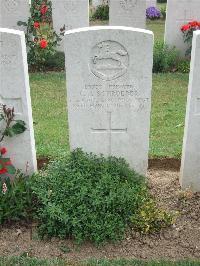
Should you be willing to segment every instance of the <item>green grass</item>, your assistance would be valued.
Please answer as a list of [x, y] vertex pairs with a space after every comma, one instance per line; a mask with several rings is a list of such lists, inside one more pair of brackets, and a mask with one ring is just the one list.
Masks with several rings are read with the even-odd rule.
[[117, 260], [104, 260], [106, 259], [98, 260], [95, 259], [87, 261], [81, 263], [75, 262], [74, 263], [56, 259], [50, 260], [32, 258], [20, 257], [0, 257], [0, 266], [19, 266], [17, 265], [24, 266], [198, 266], [200, 265], [200, 261], [193, 261], [171, 262], [167, 262], [161, 261], [153, 262], [149, 262], [134, 260], [127, 260], [123, 259]]
[[68, 142], [67, 117], [66, 104], [65, 73], [58, 73], [40, 74], [30, 74], [31, 87], [32, 103], [34, 124], [35, 134], [37, 153], [38, 156], [48, 156], [55, 157], [61, 152], [65, 151], [69, 149]]
[[164, 41], [164, 35], [165, 21], [163, 20], [157, 20], [153, 21], [151, 20], [147, 20], [147, 29], [153, 31], [154, 35], [154, 41]]
[[185, 113], [187, 93], [188, 79], [188, 74], [175, 73], [177, 74], [167, 73], [169, 74], [154, 74], [153, 77], [152, 107], [151, 124], [150, 149], [150, 157], [167, 157], [180, 158], [181, 156], [183, 135], [184, 127]]
[[[185, 112], [188, 78], [188, 74], [181, 74], [177, 73], [173, 74], [153, 74], [152, 110], [151, 129], [150, 146], [150, 157], [170, 157], [179, 158], [181, 154]], [[64, 73], [58, 73], [38, 74], [30, 74], [33, 113], [35, 133], [37, 153], [38, 157], [43, 156], [49, 156], [54, 157], [58, 156], [60, 152], [69, 151], [67, 118], [66, 105], [66, 100], [65, 77]]]

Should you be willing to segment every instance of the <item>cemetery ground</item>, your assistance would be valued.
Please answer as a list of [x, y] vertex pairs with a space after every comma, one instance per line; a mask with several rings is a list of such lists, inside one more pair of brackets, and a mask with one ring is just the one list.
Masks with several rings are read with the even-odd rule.
[[[199, 224], [200, 212], [199, 194], [192, 194], [188, 191], [184, 193], [180, 191], [179, 180], [179, 169], [184, 123], [185, 108], [188, 79], [188, 74], [174, 73], [168, 73], [164, 74], [153, 74], [153, 81], [152, 108], [150, 147], [150, 164], [148, 176], [151, 192], [160, 207], [170, 210], [179, 211], [179, 216], [175, 227], [170, 228], [156, 235], [142, 236], [135, 234], [128, 234], [124, 241], [118, 244], [111, 244], [98, 248], [91, 244], [87, 243], [81, 246], [76, 246], [71, 240], [60, 240], [53, 238], [52, 240], [40, 241], [35, 230], [31, 237], [29, 225], [16, 225], [1, 230], [0, 237], [0, 254], [7, 256], [16, 256], [27, 254], [31, 257], [46, 258], [52, 258], [57, 257], [74, 261], [80, 261], [91, 258], [105, 258], [109, 259], [122, 258], [133, 258], [151, 260], [162, 259], [175, 260], [190, 258], [195, 259], [200, 258], [199, 240], [200, 236]], [[65, 73], [32, 73], [30, 77], [31, 85], [34, 123], [38, 156], [40, 162], [47, 162], [49, 157], [56, 158], [61, 153], [69, 149], [67, 131]]]
[[[193, 263], [191, 261], [200, 259], [200, 248], [199, 244], [200, 234], [200, 195], [189, 191], [181, 192], [179, 181], [179, 170], [183, 135], [188, 79], [188, 74], [176, 73], [167, 73], [163, 74], [153, 74], [152, 108], [151, 121], [151, 126], [148, 180], [151, 193], [155, 198], [159, 207], [172, 211], [178, 211], [177, 221], [174, 226], [162, 230], [159, 234], [143, 235], [129, 231], [122, 242], [98, 247], [88, 242], [80, 246], [75, 245], [72, 240], [61, 240], [56, 238], [40, 240], [35, 228], [25, 223], [17, 223], [0, 228], [0, 254], [6, 258], [0, 258], [0, 265], [81, 265], [81, 261], [93, 258], [93, 262], [89, 261], [85, 265], [157, 265], [156, 263], [149, 261], [162, 259], [171, 261], [190, 260], [180, 264], [180, 266], [199, 265], [199, 262]], [[38, 160], [40, 166], [48, 162], [49, 158], [56, 158], [62, 153], [69, 151], [67, 118], [66, 111], [66, 99], [65, 76], [64, 72], [38, 73], [31, 73], [30, 78], [35, 134]], [[154, 31], [156, 40], [163, 40], [164, 22], [149, 22], [147, 27]], [[178, 263], [174, 264], [158, 262], [159, 265], [179, 265]], [[21, 256], [17, 258], [7, 258], [11, 256]], [[106, 261], [110, 259], [118, 259], [118, 261]], [[47, 261], [56, 257], [59, 260]], [[46, 260], [35, 260], [33, 257]], [[139, 258], [143, 261], [133, 261]]]

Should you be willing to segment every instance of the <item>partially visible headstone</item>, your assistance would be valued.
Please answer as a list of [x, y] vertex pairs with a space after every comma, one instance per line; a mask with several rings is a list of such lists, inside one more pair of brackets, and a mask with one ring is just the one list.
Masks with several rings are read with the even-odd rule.
[[31, 103], [29, 82], [27, 61], [25, 39], [24, 33], [20, 31], [0, 28], [0, 103], [8, 106], [6, 107], [14, 107], [16, 116], [16, 119], [23, 120], [26, 124], [27, 130], [23, 133], [12, 138], [6, 137], [1, 145], [5, 146], [8, 150], [8, 155], [10, 156], [14, 166], [29, 174], [36, 171], [36, 157], [34, 135], [33, 127]]
[[100, 5], [104, 4], [104, 0], [92, 0], [92, 6], [96, 8]]
[[145, 29], [146, 27], [146, 0], [110, 0], [109, 19], [109, 25], [118, 26], [125, 26], [139, 28]]
[[18, 21], [28, 22], [30, 8], [29, 4], [29, 0], [0, 0], [0, 27], [4, 28], [15, 29], [24, 30], [24, 27], [20, 26], [17, 25]]
[[156, 7], [157, 5], [157, 0], [146, 0], [146, 8], [152, 7]]
[[[54, 30], [58, 33], [56, 34], [60, 34], [60, 29], [65, 28], [65, 31], [70, 30], [76, 28], [84, 27], [88, 27], [89, 25], [89, 1], [87, 0], [52, 0], [52, 8], [53, 24]], [[64, 50], [64, 46], [62, 41], [61, 43], [60, 50]]]
[[79, 147], [86, 151], [107, 156], [111, 155], [125, 158], [135, 170], [142, 174], [146, 174], [148, 161], [149, 132], [150, 124], [152, 74], [153, 32], [125, 27], [92, 27], [69, 31], [65, 34], [65, 43], [67, 74], [68, 108], [69, 127], [70, 137], [70, 146], [72, 150]]
[[181, 173], [181, 184], [183, 188], [190, 188], [194, 191], [200, 191], [200, 31], [196, 31], [198, 32], [194, 32], [192, 53], [191, 64], [191, 69], [190, 74], [188, 94], [186, 116], [185, 129], [182, 158]]
[[167, 12], [165, 28], [165, 43], [171, 47], [176, 47], [181, 53], [184, 56], [187, 49], [187, 44], [185, 44], [183, 39], [183, 35], [181, 31], [181, 26], [193, 20], [200, 20], [200, 1], [198, 0], [168, 0], [167, 3]]

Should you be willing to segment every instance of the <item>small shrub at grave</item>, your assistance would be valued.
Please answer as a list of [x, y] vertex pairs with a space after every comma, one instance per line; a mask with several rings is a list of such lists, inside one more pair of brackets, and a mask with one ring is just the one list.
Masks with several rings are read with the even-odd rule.
[[192, 21], [186, 24], [181, 27], [181, 30], [183, 34], [183, 38], [185, 44], [186, 42], [188, 46], [188, 50], [187, 48], [185, 55], [190, 57], [192, 48], [192, 44], [193, 32], [197, 30], [200, 30], [200, 21]]
[[161, 15], [161, 14], [160, 10], [155, 7], [150, 7], [146, 9], [146, 18], [152, 20], [160, 19]]
[[171, 71], [173, 72], [177, 70], [177, 65], [179, 60], [179, 56], [178, 51], [174, 48], [170, 48], [162, 42], [156, 42], [154, 46], [153, 65], [153, 71], [154, 73], [167, 72]]
[[5, 223], [7, 224], [11, 222], [16, 222], [21, 220], [25, 221], [29, 221], [31, 219], [34, 212], [34, 202], [31, 191], [30, 186], [30, 182], [29, 178], [25, 176], [21, 173], [18, 170], [15, 174], [14, 178], [12, 180], [7, 176], [4, 180], [0, 179], [0, 225], [4, 224]]
[[[28, 208], [30, 209], [31, 203], [30, 205], [29, 195], [24, 177], [20, 171], [16, 170], [12, 163], [10, 158], [6, 157], [7, 149], [4, 147], [0, 146], [0, 224], [7, 222], [14, 221], [18, 220], [22, 218], [27, 218]], [[5, 105], [1, 105], [0, 122], [1, 122], [0, 141], [0, 145], [5, 137], [13, 137], [22, 133], [26, 130], [26, 125], [24, 121], [15, 119], [14, 108], [10, 108]]]
[[143, 177], [131, 170], [125, 160], [112, 157], [107, 158], [85, 153], [78, 149], [60, 159], [51, 163], [46, 170], [34, 176], [32, 183], [32, 188], [39, 204], [41, 206], [38, 212], [39, 226], [39, 233], [42, 237], [46, 235], [50, 237], [57, 236], [61, 238], [72, 237], [79, 243], [85, 240], [90, 240], [98, 244], [103, 243], [109, 240], [115, 241], [123, 238], [126, 230], [130, 227], [142, 232], [155, 231], [172, 223], [173, 216], [164, 212], [156, 212], [157, 208], [154, 201], [149, 194], [147, 185]]
[[28, 64], [34, 69], [39, 70], [43, 70], [46, 62], [48, 58], [56, 53], [56, 48], [60, 41], [61, 41], [61, 37], [54, 31], [52, 21], [52, 4], [50, 0], [32, 0], [32, 4], [30, 10], [31, 16], [28, 20], [28, 22], [23, 22], [19, 21], [17, 25], [27, 26], [26, 41], [28, 49]]
[[157, 0], [157, 3], [167, 3], [167, 0]]
[[177, 71], [181, 73], [189, 73], [190, 71], [190, 60], [185, 59], [181, 59], [178, 63], [177, 67]]
[[109, 20], [109, 5], [105, 5], [107, 4], [103, 5], [99, 5], [95, 11], [95, 12], [92, 17], [93, 20], [97, 19], [100, 20]]

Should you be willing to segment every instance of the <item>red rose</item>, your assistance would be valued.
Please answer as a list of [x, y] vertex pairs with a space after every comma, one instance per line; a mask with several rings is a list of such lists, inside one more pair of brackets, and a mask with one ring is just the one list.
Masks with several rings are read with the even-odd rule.
[[40, 23], [38, 22], [34, 22], [34, 28], [36, 28], [36, 29], [40, 27]]
[[6, 168], [2, 168], [1, 170], [0, 168], [0, 174], [4, 174], [7, 173], [7, 169]]
[[189, 22], [189, 25], [192, 27], [198, 27], [199, 23], [196, 21], [191, 21], [193, 22]]
[[188, 24], [185, 25], [184, 24], [181, 28], [181, 31], [186, 31], [190, 29], [192, 27]]
[[40, 46], [43, 50], [44, 49], [46, 48], [48, 44], [47, 40], [43, 39], [40, 41]]
[[12, 162], [10, 161], [6, 162], [5, 161], [4, 165], [12, 165]]
[[42, 15], [45, 15], [48, 10], [48, 7], [46, 5], [42, 5], [41, 10], [40, 11]]
[[4, 147], [3, 147], [0, 149], [1, 155], [4, 155], [7, 151], [8, 150]]

